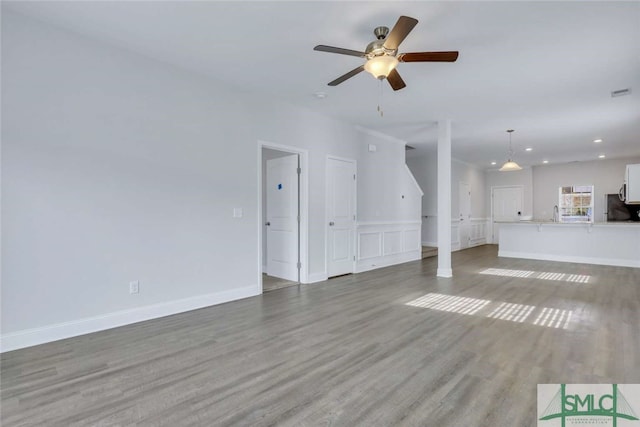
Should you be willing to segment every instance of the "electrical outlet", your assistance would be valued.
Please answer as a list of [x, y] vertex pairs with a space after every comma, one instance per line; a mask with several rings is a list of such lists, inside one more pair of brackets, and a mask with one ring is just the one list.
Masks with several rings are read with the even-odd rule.
[[139, 281], [131, 281], [129, 284], [129, 290], [130, 294], [135, 294], [139, 293]]

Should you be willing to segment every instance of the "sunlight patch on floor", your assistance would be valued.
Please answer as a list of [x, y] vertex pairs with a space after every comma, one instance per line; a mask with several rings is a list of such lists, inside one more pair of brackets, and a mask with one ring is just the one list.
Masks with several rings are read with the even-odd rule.
[[480, 274], [498, 276], [513, 277], [537, 279], [546, 280], [563, 281], [579, 283], [588, 283], [592, 276], [588, 275], [572, 274], [548, 272], [540, 272], [524, 270], [517, 270], [494, 268], [489, 268], [480, 272]]
[[493, 268], [489, 268], [479, 273], [481, 274], [485, 274], [499, 276], [516, 277], [520, 277], [527, 278], [535, 273], [534, 271], [518, 270], [505, 269]]
[[461, 314], [473, 315], [492, 301], [486, 300], [438, 294], [434, 294], [432, 293], [416, 299], [405, 304], [412, 306], [432, 309], [442, 311], [453, 312]]
[[543, 308], [539, 315], [533, 323], [535, 325], [544, 326], [554, 328], [560, 328], [567, 329], [569, 323], [572, 315], [572, 311], [548, 308]]
[[408, 302], [404, 305], [468, 315], [476, 315], [494, 319], [510, 321], [518, 323], [527, 323], [543, 327], [568, 329], [573, 311], [544, 307], [538, 308], [537, 306], [472, 298], [434, 293], [430, 293]]
[[520, 304], [509, 303], [503, 302], [491, 312], [486, 317], [512, 321], [522, 323], [529, 315], [535, 308], [535, 306], [526, 305]]

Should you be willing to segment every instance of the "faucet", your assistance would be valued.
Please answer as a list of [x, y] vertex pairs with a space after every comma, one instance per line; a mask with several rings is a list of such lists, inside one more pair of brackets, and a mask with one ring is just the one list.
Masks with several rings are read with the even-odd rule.
[[552, 217], [553, 222], [558, 222], [559, 220], [559, 210], [557, 205], [554, 205], [553, 212], [553, 219]]

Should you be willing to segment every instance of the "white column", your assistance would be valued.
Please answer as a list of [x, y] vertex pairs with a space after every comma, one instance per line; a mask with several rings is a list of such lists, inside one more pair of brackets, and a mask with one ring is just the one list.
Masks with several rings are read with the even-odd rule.
[[437, 277], [452, 277], [451, 258], [451, 124], [450, 120], [440, 120], [438, 124], [437, 171], [437, 218], [438, 260]]

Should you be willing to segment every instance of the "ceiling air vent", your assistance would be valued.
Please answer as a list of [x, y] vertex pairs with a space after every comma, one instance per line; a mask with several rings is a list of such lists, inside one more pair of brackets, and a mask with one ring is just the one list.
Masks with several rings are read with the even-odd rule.
[[405, 145], [405, 149], [406, 151], [410, 150], [414, 150], [416, 148], [414, 147], [409, 145]]
[[617, 90], [611, 92], [611, 97], [616, 97], [628, 95], [631, 93], [631, 88], [627, 88], [623, 89]]

